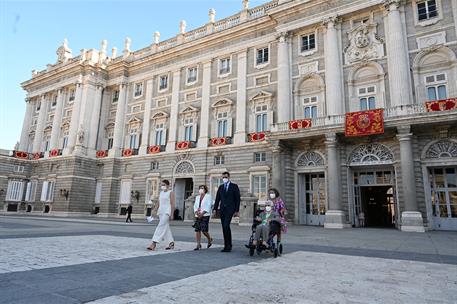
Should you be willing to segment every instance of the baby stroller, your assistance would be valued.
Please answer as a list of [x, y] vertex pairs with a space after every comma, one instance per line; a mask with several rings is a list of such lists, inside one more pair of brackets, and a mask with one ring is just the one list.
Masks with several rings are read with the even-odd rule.
[[253, 256], [255, 251], [259, 256], [262, 251], [268, 251], [274, 254], [275, 258], [281, 255], [283, 251], [283, 245], [278, 241], [278, 237], [281, 232], [281, 224], [279, 215], [274, 211], [271, 220], [270, 218], [268, 239], [266, 241], [266, 247], [263, 243], [262, 235], [257, 241], [258, 244], [254, 245], [254, 240], [256, 240], [256, 232], [260, 224], [261, 226], [261, 221], [258, 221], [257, 217], [263, 209], [259, 206], [260, 207], [256, 212], [251, 230], [251, 235], [249, 241], [249, 243], [245, 245], [249, 250], [250, 256]]

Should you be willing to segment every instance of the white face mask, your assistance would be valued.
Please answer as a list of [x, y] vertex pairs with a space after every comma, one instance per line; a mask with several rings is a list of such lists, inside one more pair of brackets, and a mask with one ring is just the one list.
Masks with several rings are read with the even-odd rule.
[[270, 197], [271, 199], [275, 199], [276, 197], [275, 193], [270, 193]]
[[223, 182], [224, 184], [228, 183], [229, 179], [227, 178], [223, 178]]
[[265, 210], [268, 212], [272, 211], [271, 210], [271, 206], [266, 206]]
[[161, 188], [162, 191], [166, 191], [167, 190], [167, 186], [162, 185]]
[[199, 193], [200, 195], [204, 194], [204, 189], [199, 189]]

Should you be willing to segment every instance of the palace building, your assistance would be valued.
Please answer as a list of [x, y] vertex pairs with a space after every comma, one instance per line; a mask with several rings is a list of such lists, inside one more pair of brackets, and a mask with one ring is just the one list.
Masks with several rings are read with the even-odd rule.
[[359, 227], [393, 227], [404, 231], [457, 230], [457, 2], [452, 0], [275, 0], [253, 8], [245, 0], [240, 2], [240, 13], [216, 21], [216, 12], [210, 9], [208, 23], [194, 30], [187, 30], [185, 21], [181, 21], [175, 37], [161, 42], [159, 31], [153, 34], [152, 43], [139, 50], [131, 50], [128, 37], [121, 54], [114, 48], [108, 54], [106, 40], [102, 41], [100, 49], [84, 49], [75, 56], [66, 40], [57, 50], [57, 61], [42, 71], [32, 71], [32, 78], [20, 84], [27, 93], [25, 115], [19, 145], [7, 155], [0, 156], [0, 199], [4, 213], [44, 214], [60, 216], [121, 216], [130, 202], [137, 217], [149, 214], [153, 203], [157, 200], [160, 179], [171, 180], [180, 214], [185, 217], [188, 203], [200, 184], [207, 184], [214, 196], [223, 171], [229, 171], [242, 192], [242, 217], [247, 216], [257, 200], [266, 200], [269, 187], [277, 188], [286, 203], [289, 221], [296, 224], [319, 225], [330, 228]]

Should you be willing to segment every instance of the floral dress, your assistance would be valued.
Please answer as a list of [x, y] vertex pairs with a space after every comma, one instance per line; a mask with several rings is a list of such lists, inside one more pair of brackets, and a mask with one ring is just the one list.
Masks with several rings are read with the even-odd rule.
[[281, 231], [285, 233], [287, 233], [287, 224], [285, 216], [286, 208], [285, 209], [285, 204], [281, 198], [278, 198], [273, 204], [273, 208], [275, 212], [279, 213], [279, 214], [281, 218]]

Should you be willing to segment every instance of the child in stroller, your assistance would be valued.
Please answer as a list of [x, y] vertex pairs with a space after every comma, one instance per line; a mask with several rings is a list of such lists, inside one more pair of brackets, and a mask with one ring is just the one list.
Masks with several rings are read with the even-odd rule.
[[[266, 202], [265, 205], [264, 211], [258, 210], [258, 215], [254, 218], [254, 222], [252, 226], [252, 233], [249, 242], [249, 244], [245, 246], [250, 249], [250, 255], [252, 256], [255, 249], [259, 255], [263, 250], [268, 250], [274, 253], [276, 258], [282, 251], [282, 244], [275, 244], [274, 237], [279, 235], [281, 232], [281, 219], [279, 214], [273, 210], [271, 202]], [[260, 209], [262, 204], [259, 204]]]

